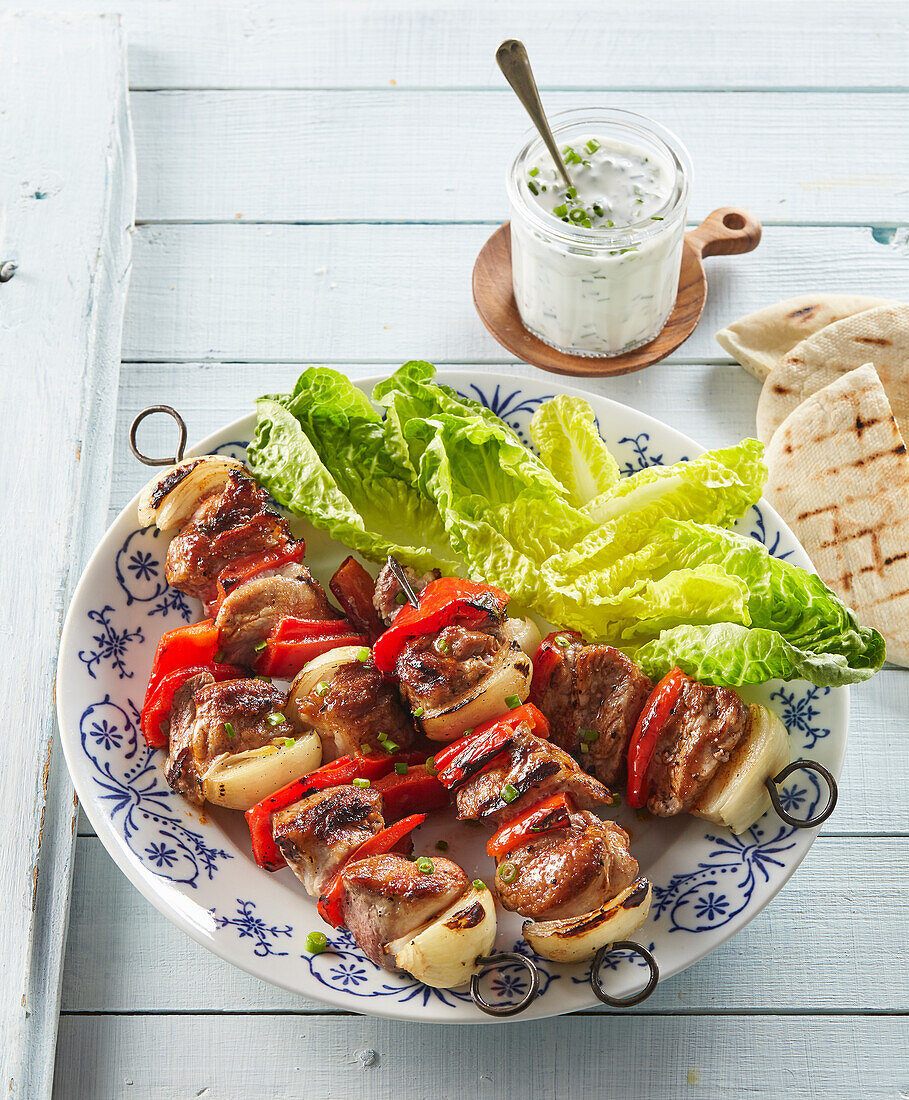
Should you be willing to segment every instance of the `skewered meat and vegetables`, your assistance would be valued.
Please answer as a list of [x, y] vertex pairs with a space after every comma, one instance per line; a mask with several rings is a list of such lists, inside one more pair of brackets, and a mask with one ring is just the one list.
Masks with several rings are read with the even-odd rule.
[[[386, 563], [380, 570], [374, 585], [372, 600], [374, 608], [386, 628], [390, 626], [400, 610], [409, 601], [390, 566]], [[430, 582], [440, 579], [441, 573], [436, 569], [421, 575], [408, 566], [400, 566], [413, 591], [419, 596]]]
[[547, 636], [534, 657], [534, 673], [531, 698], [550, 721], [553, 741], [573, 755], [581, 754], [578, 762], [607, 786], [621, 782], [625, 776], [627, 748], [639, 716], [652, 689], [651, 681], [629, 658], [611, 646], [584, 644], [580, 635], [572, 631], [556, 631]]

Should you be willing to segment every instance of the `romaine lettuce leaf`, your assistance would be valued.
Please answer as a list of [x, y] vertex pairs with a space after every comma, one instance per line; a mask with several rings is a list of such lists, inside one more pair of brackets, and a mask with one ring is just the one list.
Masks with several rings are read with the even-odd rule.
[[560, 395], [542, 404], [530, 421], [530, 433], [544, 464], [566, 489], [571, 503], [580, 508], [601, 495], [613, 489], [619, 480], [619, 465], [600, 436], [595, 416], [588, 402], [580, 398], [564, 395]]

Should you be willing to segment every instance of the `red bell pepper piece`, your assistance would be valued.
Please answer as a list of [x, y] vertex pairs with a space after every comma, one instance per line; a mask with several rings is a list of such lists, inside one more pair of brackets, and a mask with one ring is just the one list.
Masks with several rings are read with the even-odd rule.
[[257, 864], [264, 869], [274, 871], [285, 865], [272, 836], [272, 817], [274, 813], [318, 791], [351, 783], [354, 778], [365, 778], [373, 782], [393, 771], [395, 763], [420, 764], [425, 760], [425, 753], [407, 753], [390, 755], [375, 753], [368, 756], [359, 754], [342, 756], [309, 774], [291, 782], [250, 808], [245, 814], [251, 835], [253, 854]]
[[313, 658], [332, 649], [344, 646], [369, 646], [365, 635], [354, 633], [346, 619], [314, 621], [291, 618], [283, 618], [268, 635], [265, 648], [256, 663], [256, 668], [259, 673], [275, 678], [286, 679], [292, 678]]
[[645, 807], [650, 791], [650, 785], [647, 774], [661, 732], [678, 701], [685, 683], [689, 678], [676, 666], [654, 688], [640, 715], [629, 744], [628, 755], [627, 803], [634, 808]]
[[542, 641], [533, 659], [533, 676], [530, 697], [538, 703], [547, 688], [554, 672], [564, 659], [564, 651], [570, 643], [583, 644], [583, 637], [579, 632], [571, 630], [558, 630], [550, 633]]
[[391, 851], [400, 841], [425, 820], [425, 814], [418, 813], [404, 818], [368, 839], [353, 852], [335, 874], [318, 903], [317, 907], [320, 914], [326, 922], [337, 928], [341, 926], [343, 918], [341, 903], [343, 888], [342, 874], [345, 867], [351, 862]]
[[345, 614], [358, 632], [366, 635], [370, 643], [374, 642], [384, 630], [383, 626], [373, 604], [375, 582], [365, 568], [353, 556], [348, 556], [342, 563], [331, 578], [329, 586]]
[[179, 668], [158, 677], [154, 682], [150, 682], [141, 713], [140, 724], [146, 743], [153, 748], [166, 748], [169, 741], [162, 728], [163, 723], [169, 716], [172, 708], [174, 695], [181, 686], [194, 675], [206, 672], [210, 673], [216, 681], [239, 678], [243, 676], [243, 670], [231, 665], [212, 663]]
[[411, 638], [438, 632], [456, 620], [470, 624], [481, 622], [491, 614], [496, 617], [502, 616], [509, 597], [504, 591], [491, 585], [458, 578], [445, 577], [430, 582], [419, 594], [419, 607], [403, 606], [396, 616], [392, 625], [378, 638], [373, 647], [373, 660], [377, 668], [385, 674], [393, 674], [397, 658], [406, 642]]
[[484, 732], [469, 734], [446, 748], [435, 758], [434, 765], [439, 774], [439, 781], [449, 789], [465, 781], [486, 768], [498, 757], [511, 749], [515, 742], [515, 731], [509, 724], [496, 724]]
[[400, 775], [393, 771], [372, 784], [372, 788], [382, 794], [384, 802], [384, 815], [386, 820], [393, 822], [415, 813], [427, 813], [443, 808], [449, 804], [449, 793], [436, 776], [430, 774], [424, 764], [414, 766], [409, 766], [406, 774]]
[[230, 592], [240, 584], [245, 583], [260, 573], [293, 562], [301, 562], [305, 554], [305, 540], [288, 541], [284, 546], [258, 552], [239, 558], [223, 568], [217, 577], [218, 606]]
[[153, 664], [146, 695], [146, 699], [156, 683], [169, 673], [192, 666], [207, 666], [214, 662], [215, 655], [218, 649], [218, 632], [213, 619], [209, 618], [197, 623], [181, 627], [165, 632], [160, 639], [154, 655]]
[[547, 717], [533, 703], [528, 702], [516, 707], [497, 718], [475, 728], [474, 734], [481, 734], [486, 732], [495, 726], [508, 725], [513, 731], [522, 723], [527, 725], [533, 735], [543, 739], [549, 739], [550, 727]]
[[497, 859], [531, 840], [540, 833], [565, 827], [569, 824], [570, 804], [564, 792], [542, 800], [534, 806], [500, 827], [487, 843], [487, 852], [490, 857]]

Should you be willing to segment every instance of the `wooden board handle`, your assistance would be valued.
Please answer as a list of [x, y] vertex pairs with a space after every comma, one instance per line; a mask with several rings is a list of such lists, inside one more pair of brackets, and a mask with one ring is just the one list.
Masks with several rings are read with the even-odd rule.
[[686, 234], [686, 238], [700, 258], [716, 255], [742, 254], [752, 251], [760, 242], [762, 231], [761, 223], [746, 210], [736, 207], [723, 207], [712, 211], [700, 225]]

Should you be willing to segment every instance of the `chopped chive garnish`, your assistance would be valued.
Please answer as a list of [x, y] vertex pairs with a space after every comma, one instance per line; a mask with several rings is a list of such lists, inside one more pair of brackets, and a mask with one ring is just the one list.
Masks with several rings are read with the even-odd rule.
[[449, 848], [448, 843], [444, 840], [439, 840], [436, 844], [436, 849], [441, 852], [446, 852]]
[[580, 752], [584, 754], [589, 753], [589, 745], [585, 742], [581, 742], [579, 746]]
[[514, 694], [506, 697], [505, 702], [509, 709], [515, 709], [521, 705], [521, 701], [520, 696]]
[[225, 732], [228, 738], [232, 739], [235, 737], [235, 733], [234, 726], [229, 722], [224, 722], [224, 728]]
[[607, 223], [606, 223], [608, 227], [614, 227], [614, 222], [612, 221], [607, 220]]
[[577, 198], [577, 190], [573, 187], [569, 187], [566, 192], [567, 197], [573, 200]]
[[430, 757], [425, 761], [425, 766], [427, 773], [432, 776], [437, 776], [438, 772], [435, 768], [435, 762], [434, 757]]
[[665, 219], [661, 216], [651, 216], [651, 220], [660, 221], [664, 220]]
[[408, 603], [406, 594], [402, 591], [397, 594], [395, 598], [397, 604], [402, 605]]
[[528, 174], [532, 177], [536, 177], [539, 173], [540, 168], [536, 166], [529, 170]]
[[584, 741], [587, 742], [594, 742], [598, 739], [600, 735], [599, 731], [591, 728], [587, 728], [580, 731]]
[[408, 764], [405, 762], [399, 762], [394, 764], [394, 769], [395, 773], [402, 776], [408, 774]]
[[539, 189], [535, 183], [531, 179], [528, 183], [528, 187], [534, 195], [539, 195]]
[[474, 879], [472, 885], [477, 890], [484, 890], [487, 888], [485, 882], [479, 879]]
[[381, 745], [388, 754], [393, 754], [399, 750], [399, 745], [393, 741], [387, 738]]
[[639, 250], [635, 247], [628, 247], [619, 250], [619, 254], [623, 254], [632, 252], [636, 252]]
[[263, 674], [258, 674], [253, 678], [260, 680], [264, 682], [271, 683], [272, 679], [271, 677]]
[[267, 646], [267, 641], [263, 640], [256, 644], [254, 648], [255, 653], [262, 652]]
[[422, 856], [417, 859], [417, 868], [419, 872], [426, 874], [432, 873], [434, 869], [434, 865], [432, 860], [428, 857]]
[[622, 806], [622, 800], [621, 795], [617, 792], [612, 792], [612, 797], [611, 806]]
[[318, 695], [324, 696], [328, 693], [329, 689], [329, 684], [325, 681], [321, 681], [317, 683], [315, 690]]
[[599, 217], [604, 217], [604, 211], [602, 207], [598, 204], [594, 203], [592, 208], [595, 214]]
[[215, 663], [224, 663], [224, 650], [218, 650], [215, 654], [213, 659]]
[[361, 789], [369, 788], [371, 784], [369, 779], [365, 778], [358, 778], [360, 777], [352, 779], [352, 785]]
[[412, 713], [415, 718], [419, 718], [423, 716], [424, 712], [424, 707], [419, 707], [414, 709]]
[[563, 634], [560, 634], [555, 639], [556, 643], [561, 647], [566, 647], [570, 646], [571, 642], [571, 638]]
[[553, 209], [553, 213], [558, 217], [562, 218], [566, 216], [568, 211], [566, 204], [562, 204]]
[[590, 138], [586, 143], [586, 148], [588, 152], [592, 154], [596, 152], [600, 147], [600, 143], [596, 139]]
[[362, 755], [370, 755], [373, 751], [372, 746], [365, 742], [360, 744], [359, 748]]
[[384, 732], [380, 732], [376, 735], [379, 742], [385, 742], [388, 738], [388, 734]]
[[370, 654], [370, 650], [366, 647], [361, 647], [357, 654], [357, 660], [361, 663], [365, 663], [369, 658]]
[[284, 715], [278, 712], [274, 712], [266, 715], [266, 721], [269, 725], [274, 726], [282, 725], [287, 721]]
[[511, 803], [519, 797], [519, 792], [515, 786], [509, 783], [502, 788], [501, 795], [502, 800], [507, 803]]
[[509, 861], [502, 864], [498, 869], [498, 876], [504, 883], [509, 884], [515, 881], [517, 877], [517, 868], [515, 864]]
[[437, 649], [443, 653], [448, 654], [451, 652], [451, 647], [449, 643], [444, 639], [438, 639], [436, 643]]
[[284, 746], [288, 748], [295, 746], [295, 740], [289, 737], [284, 739]]
[[306, 950], [311, 954], [321, 954], [326, 950], [328, 943], [327, 937], [324, 933], [315, 931], [308, 934], [306, 941]]

